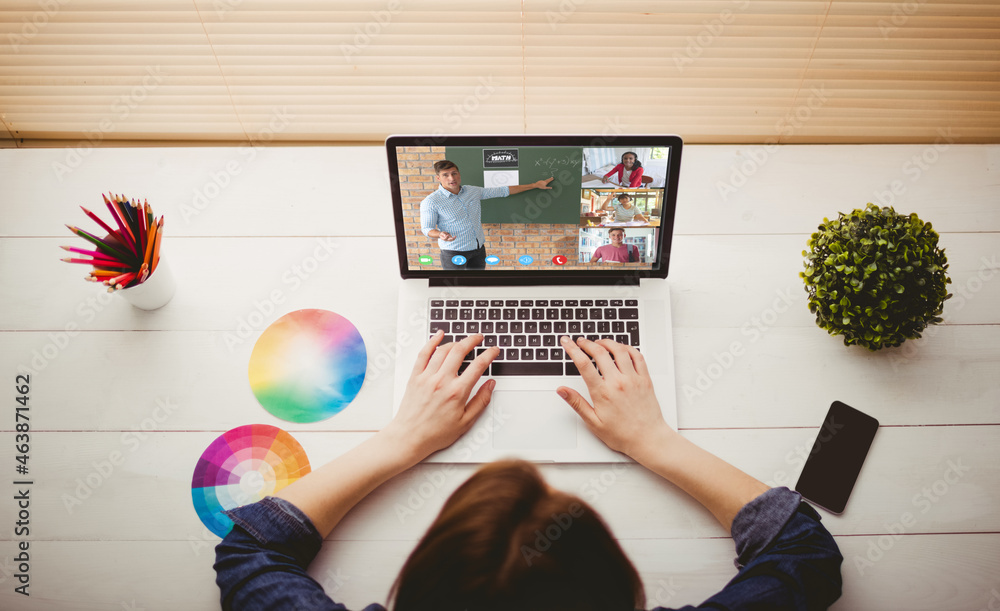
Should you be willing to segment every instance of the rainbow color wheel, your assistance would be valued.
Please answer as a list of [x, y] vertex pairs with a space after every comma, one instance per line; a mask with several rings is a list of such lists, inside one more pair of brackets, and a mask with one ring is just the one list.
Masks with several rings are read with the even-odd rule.
[[364, 342], [356, 327], [345, 318], [333, 312], [316, 309], [303, 309], [286, 314], [266, 328], [255, 344], [250, 360], [248, 371], [250, 386], [259, 403], [270, 413], [284, 420], [299, 423], [315, 422], [331, 417], [344, 409], [359, 393], [363, 384], [367, 367], [367, 355]]
[[220, 537], [225, 537], [233, 527], [233, 522], [221, 512], [258, 501], [275, 493], [310, 472], [311, 468], [303, 448], [288, 432], [269, 425], [253, 424], [234, 428], [216, 438], [202, 454], [195, 467], [192, 482], [192, 498], [196, 512], [207, 528]]

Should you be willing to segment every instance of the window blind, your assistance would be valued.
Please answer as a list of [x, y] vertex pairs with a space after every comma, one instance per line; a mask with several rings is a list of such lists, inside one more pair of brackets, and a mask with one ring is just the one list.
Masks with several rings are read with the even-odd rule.
[[645, 2], [625, 0], [356, 0], [349, 2], [310, 0], [1, 0], [0, 7], [0, 146], [28, 146], [85, 140], [92, 144], [130, 142], [377, 142], [390, 133], [678, 133], [690, 142], [934, 142], [997, 142], [1000, 138], [1000, 6], [997, 2], [700, 0]]

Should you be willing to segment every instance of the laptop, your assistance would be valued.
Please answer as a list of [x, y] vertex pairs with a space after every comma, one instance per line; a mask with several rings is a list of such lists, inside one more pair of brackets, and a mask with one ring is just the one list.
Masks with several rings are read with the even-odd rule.
[[385, 140], [402, 285], [399, 293], [393, 415], [397, 411], [419, 350], [436, 330], [444, 330], [446, 342], [482, 332], [485, 342], [466, 358], [466, 363], [487, 346], [500, 346], [501, 352], [479, 381], [496, 380], [492, 402], [474, 426], [452, 446], [429, 457], [428, 462], [483, 462], [512, 457], [538, 462], [620, 462], [629, 458], [606, 447], [554, 390], [564, 384], [591, 400], [585, 383], [560, 346], [559, 336], [608, 338], [637, 347], [646, 359], [665, 420], [677, 428], [676, 400], [668, 271], [683, 140], [676, 135], [552, 135], [460, 136], [394, 135]]

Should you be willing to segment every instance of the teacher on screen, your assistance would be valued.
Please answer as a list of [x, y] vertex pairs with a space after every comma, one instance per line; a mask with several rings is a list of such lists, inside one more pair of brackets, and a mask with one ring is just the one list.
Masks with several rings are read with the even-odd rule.
[[[533, 189], [552, 189], [548, 185], [553, 178], [538, 181], [532, 184], [486, 188], [461, 184], [461, 175], [456, 164], [445, 159], [435, 163], [433, 167], [440, 186], [420, 203], [421, 231], [425, 236], [438, 239], [438, 245], [441, 250], [440, 258], [443, 269], [485, 269], [486, 259], [485, 239], [481, 218], [481, 200], [486, 199], [505, 197]], [[456, 256], [464, 257], [464, 263], [454, 263]]]

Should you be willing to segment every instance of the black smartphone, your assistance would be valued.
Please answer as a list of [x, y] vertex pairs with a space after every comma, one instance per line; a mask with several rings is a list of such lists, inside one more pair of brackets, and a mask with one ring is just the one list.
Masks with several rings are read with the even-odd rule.
[[880, 423], [874, 418], [838, 401], [833, 401], [794, 489], [808, 500], [835, 514], [843, 513]]

